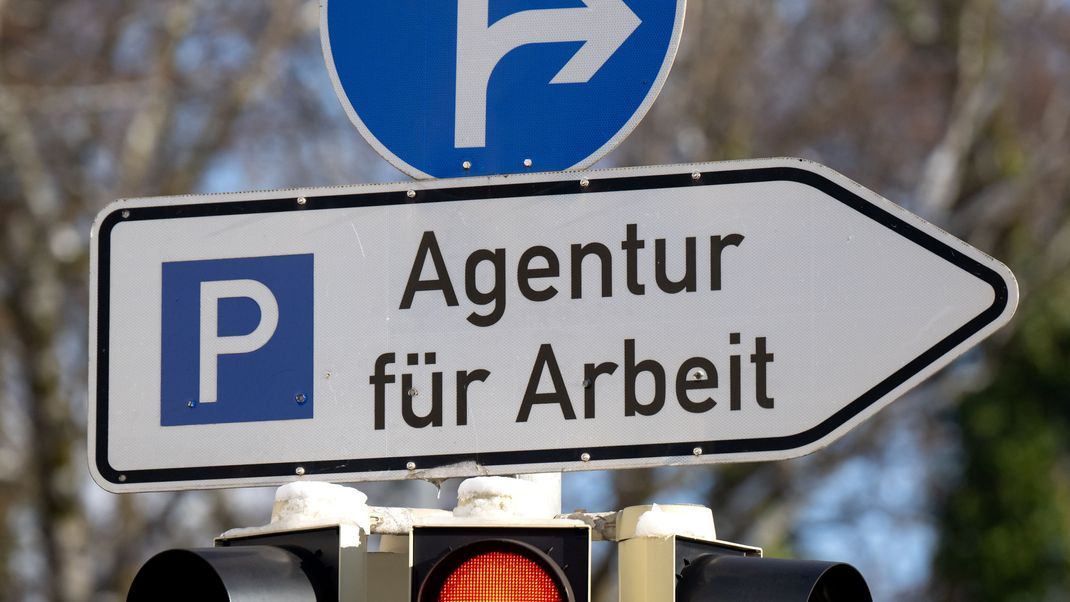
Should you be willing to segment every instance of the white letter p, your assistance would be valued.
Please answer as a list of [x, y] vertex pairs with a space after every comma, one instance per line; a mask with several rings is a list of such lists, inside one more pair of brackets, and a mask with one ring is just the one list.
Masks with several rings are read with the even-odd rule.
[[[258, 350], [268, 342], [276, 331], [279, 315], [277, 300], [269, 288], [259, 281], [242, 279], [240, 280], [212, 281], [201, 282], [200, 289], [200, 370], [199, 403], [213, 403], [217, 401], [217, 379], [218, 359], [219, 355], [248, 353]], [[260, 310], [260, 322], [250, 334], [235, 336], [218, 336], [218, 301], [224, 298], [248, 298], [255, 302]]]

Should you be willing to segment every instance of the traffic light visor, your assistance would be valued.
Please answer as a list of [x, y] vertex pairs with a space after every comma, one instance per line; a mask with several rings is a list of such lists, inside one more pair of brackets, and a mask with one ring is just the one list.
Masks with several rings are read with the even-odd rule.
[[194, 600], [206, 602], [239, 602], [243, 601], [272, 602], [312, 602], [321, 599], [306, 571], [311, 569], [295, 553], [270, 545], [228, 548], [175, 549], [160, 553], [145, 563], [136, 576], [127, 597], [127, 602], [145, 602], [161, 600]]
[[825, 602], [872, 602], [872, 596], [862, 575], [853, 567], [847, 564], [832, 562], [724, 556], [705, 554], [689, 564], [681, 573], [676, 592], [676, 602], [760, 601]]

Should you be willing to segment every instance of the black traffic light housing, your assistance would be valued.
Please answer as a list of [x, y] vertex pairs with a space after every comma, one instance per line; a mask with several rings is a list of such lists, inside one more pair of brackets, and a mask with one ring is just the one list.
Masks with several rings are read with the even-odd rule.
[[[255, 600], [261, 602], [337, 602], [364, 580], [363, 547], [366, 543], [355, 526], [338, 525], [329, 527], [268, 533], [238, 537], [217, 539], [214, 548], [173, 549], [158, 554], [146, 562], [137, 573], [127, 596], [127, 602], [135, 602], [177, 599], [203, 602]], [[352, 547], [341, 546], [351, 531], [362, 545]]]
[[823, 561], [779, 559], [767, 559], [727, 545], [677, 537], [675, 544], [677, 571], [676, 602], [744, 602], [748, 601], [785, 602], [870, 602], [872, 598], [865, 580], [857, 570], [849, 564]]

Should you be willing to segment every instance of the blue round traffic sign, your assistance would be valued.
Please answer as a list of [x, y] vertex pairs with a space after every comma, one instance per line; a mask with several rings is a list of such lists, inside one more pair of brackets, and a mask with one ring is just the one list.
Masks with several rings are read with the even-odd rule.
[[324, 53], [334, 86], [351, 120], [374, 148], [399, 169], [416, 178], [465, 176], [585, 168], [609, 152], [634, 129], [653, 102], [666, 79], [679, 43], [687, 0], [381, 0], [324, 0], [322, 31]]

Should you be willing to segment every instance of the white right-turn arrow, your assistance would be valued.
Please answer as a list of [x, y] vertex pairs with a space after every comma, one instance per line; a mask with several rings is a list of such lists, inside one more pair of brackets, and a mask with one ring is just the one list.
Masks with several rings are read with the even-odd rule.
[[601, 69], [640, 25], [641, 21], [623, 0], [584, 0], [585, 7], [575, 8], [528, 10], [515, 13], [489, 25], [489, 0], [458, 0], [457, 72], [456, 87], [455, 148], [485, 147], [486, 143], [487, 93], [490, 78], [496, 66], [511, 51], [522, 46], [539, 43], [580, 42], [585, 43], [552, 80], [551, 84], [586, 83]]

